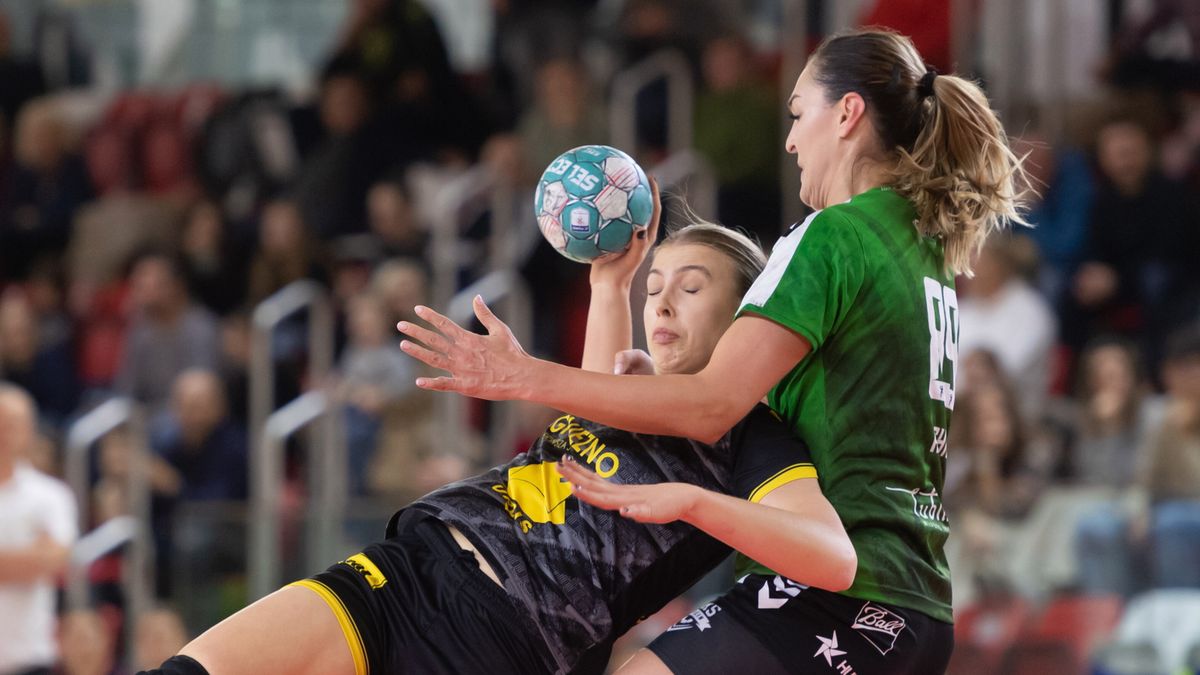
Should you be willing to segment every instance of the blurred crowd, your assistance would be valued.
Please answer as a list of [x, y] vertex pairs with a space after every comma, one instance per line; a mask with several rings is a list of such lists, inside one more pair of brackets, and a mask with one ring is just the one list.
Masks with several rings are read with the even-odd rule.
[[[354, 0], [308, 99], [269, 89], [232, 90], [215, 84], [119, 92], [98, 103], [51, 88], [37, 60], [14, 51], [7, 21], [0, 15], [0, 378], [13, 387], [0, 393], [0, 504], [32, 491], [56, 507], [8, 527], [13, 511], [0, 509], [0, 624], [24, 586], [55, 585], [68, 564], [65, 552], [20, 575], [21, 557], [69, 547], [80, 530], [69, 491], [39, 476], [61, 476], [66, 433], [80, 416], [115, 394], [135, 399], [145, 409], [145, 439], [120, 428], [100, 441], [90, 468], [90, 518], [82, 532], [130, 510], [125, 482], [133, 455], [148, 447], [158, 601], [179, 598], [172, 560], [215, 551], [233, 585], [246, 568], [242, 546], [222, 530], [180, 529], [176, 516], [185, 505], [240, 502], [247, 497], [248, 387], [252, 314], [258, 304], [292, 282], [311, 279], [331, 290], [337, 321], [336, 391], [345, 424], [352, 493], [393, 505], [480, 467], [486, 413], [464, 448], [438, 445], [431, 400], [412, 385], [420, 366], [399, 351], [393, 326], [431, 293], [431, 230], [443, 186], [478, 165], [516, 195], [527, 195], [541, 168], [564, 149], [609, 139], [607, 84], [614, 74], [663, 49], [678, 50], [691, 66], [696, 87], [693, 146], [716, 172], [720, 222], [750, 231], [769, 247], [795, 213], [782, 214], [779, 80], [783, 52], [754, 43], [738, 19], [747, 3], [734, 1], [628, 0], [606, 14], [595, 0], [494, 0], [495, 39], [488, 71], [454, 72], [438, 24], [416, 0]], [[992, 238], [959, 290], [958, 390], [944, 499], [954, 525], [950, 551], [957, 608], [1013, 596], [1039, 601], [1066, 590], [1127, 598], [1150, 588], [1200, 586], [1200, 16], [1186, 3], [1160, 2], [1144, 23], [1114, 23], [1110, 58], [1096, 66], [1109, 98], [1056, 134], [1037, 122], [1008, 124], [1037, 191], [1028, 229]], [[155, 664], [187, 638], [181, 616], [166, 606], [140, 618], [132, 645], [136, 664], [117, 659], [121, 601], [100, 591], [98, 608], [62, 614], [57, 647], [0, 652], [0, 671], [108, 673]], [[568, 364], [580, 359], [587, 270], [538, 245], [518, 260], [535, 300], [534, 351]], [[861, 18], [912, 33], [931, 62], [949, 71], [949, 1], [879, 3]], [[307, 318], [301, 314], [273, 334], [277, 402], [314, 385], [305, 369]], [[666, 88], [650, 87], [638, 97], [636, 157], [648, 168], [667, 157]], [[489, 214], [484, 210], [463, 226], [456, 279], [461, 287], [488, 270]], [[1163, 60], [1152, 50], [1157, 28], [1170, 24], [1191, 36], [1192, 58]], [[303, 501], [303, 453], [289, 453], [290, 499]], [[98, 588], [115, 587], [120, 569], [98, 563], [90, 573]], [[545, 410], [522, 414], [526, 438], [539, 434]], [[812, 18], [828, 3], [809, 2]]]

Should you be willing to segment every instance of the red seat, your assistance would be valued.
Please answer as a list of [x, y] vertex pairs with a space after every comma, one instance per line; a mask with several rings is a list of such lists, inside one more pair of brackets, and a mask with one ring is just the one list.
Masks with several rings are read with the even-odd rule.
[[1031, 614], [1029, 604], [1019, 597], [997, 596], [958, 610], [955, 614], [955, 656], [952, 660], [949, 672], [964, 673], [994, 672], [1004, 654], [1020, 635], [1022, 628]]
[[165, 122], [156, 122], [147, 129], [142, 137], [141, 156], [141, 164], [145, 187], [150, 193], [159, 194], [169, 192], [187, 183], [190, 177], [190, 159], [188, 155], [188, 146], [183, 134], [172, 124]]
[[1079, 660], [1069, 645], [1058, 641], [1022, 640], [1010, 648], [1004, 656], [998, 670], [982, 672], [997, 672], [1003, 675], [1066, 675], [1083, 674], [1086, 663]]
[[88, 138], [85, 144], [85, 159], [90, 178], [99, 195], [103, 196], [117, 190], [129, 187], [132, 182], [131, 144], [128, 135], [116, 125], [98, 127]]
[[1054, 599], [1025, 633], [1024, 638], [1059, 642], [1070, 647], [1075, 658], [1082, 662], [1086, 662], [1093, 649], [1108, 638], [1116, 628], [1122, 612], [1123, 602], [1119, 596], [1097, 595], [1093, 596], [1065, 596]]

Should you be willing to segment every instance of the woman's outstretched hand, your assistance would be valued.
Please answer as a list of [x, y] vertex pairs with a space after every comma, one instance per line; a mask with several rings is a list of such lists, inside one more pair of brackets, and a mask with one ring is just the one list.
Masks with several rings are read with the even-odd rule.
[[488, 332], [482, 335], [467, 331], [446, 317], [427, 307], [419, 306], [415, 308], [417, 315], [431, 326], [433, 330], [405, 321], [397, 323], [397, 329], [406, 336], [423, 344], [405, 340], [401, 342], [401, 350], [429, 366], [449, 372], [449, 376], [416, 379], [417, 386], [424, 389], [453, 392], [489, 400], [511, 400], [519, 398], [526, 388], [523, 378], [528, 375], [532, 358], [525, 352], [508, 327], [493, 314], [479, 295], [472, 300], [475, 314]]
[[599, 508], [618, 511], [624, 517], [640, 522], [662, 524], [684, 519], [695, 503], [701, 487], [682, 483], [669, 483], [638, 485], [626, 485], [613, 483], [600, 477], [594, 472], [581, 466], [565, 455], [558, 463], [559, 474], [572, 485], [572, 494], [587, 503]]

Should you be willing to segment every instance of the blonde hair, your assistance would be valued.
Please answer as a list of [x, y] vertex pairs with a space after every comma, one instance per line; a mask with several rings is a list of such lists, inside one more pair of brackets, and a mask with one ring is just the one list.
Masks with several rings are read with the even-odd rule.
[[745, 294], [766, 265], [766, 257], [761, 248], [752, 238], [738, 231], [718, 224], [696, 219], [695, 222], [668, 232], [657, 248], [675, 245], [693, 244], [707, 247], [725, 256], [733, 263], [737, 276], [737, 288], [739, 296]]
[[941, 75], [926, 67], [909, 38], [889, 30], [872, 28], [835, 35], [825, 40], [811, 56], [816, 81], [821, 84], [830, 103], [851, 92], [861, 95], [884, 149], [894, 161], [891, 186], [910, 201], [918, 214], [916, 225], [921, 234], [943, 241], [946, 268], [953, 273], [971, 275], [971, 262], [989, 235], [1010, 223], [1028, 224], [1021, 214], [1028, 191], [1021, 160], [1010, 149], [1007, 134], [978, 84], [954, 75]]

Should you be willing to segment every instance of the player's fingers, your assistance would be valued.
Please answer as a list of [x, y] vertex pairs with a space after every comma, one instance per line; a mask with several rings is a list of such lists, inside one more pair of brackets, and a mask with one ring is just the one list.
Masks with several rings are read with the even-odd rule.
[[422, 305], [417, 305], [414, 309], [415, 313], [421, 318], [433, 326], [450, 340], [457, 342], [460, 337], [472, 334], [461, 327], [453, 321], [430, 308]]
[[[661, 197], [659, 185], [656, 179], [652, 177], [648, 177], [651, 189], [653, 206], [651, 219], [649, 227], [649, 231], [656, 233], [661, 216], [662, 207], [661, 202]], [[647, 239], [653, 241], [652, 237], [648, 236]]]
[[652, 510], [649, 505], [642, 502], [628, 504], [620, 507], [619, 512], [621, 516], [640, 522], [644, 522], [652, 518]]
[[422, 377], [416, 379], [416, 386], [420, 388], [433, 391], [460, 392], [461, 388], [457, 379], [452, 377], [438, 377], [434, 378]]
[[487, 330], [490, 335], [502, 335], [509, 332], [508, 327], [492, 312], [483, 299], [481, 295], [476, 295], [473, 300], [473, 305], [474, 313], [481, 323]]
[[434, 368], [441, 370], [450, 370], [449, 366], [450, 364], [449, 360], [444, 354], [430, 350], [415, 343], [407, 340], [403, 340], [400, 346], [401, 350], [420, 361]]
[[587, 486], [593, 486], [599, 483], [603, 485], [604, 481], [598, 477], [595, 473], [582, 467], [576, 462], [568, 457], [564, 456], [559, 462], [558, 470], [562, 476], [572, 483]]
[[418, 341], [422, 343], [430, 348], [443, 353], [448, 352], [449, 348], [452, 344], [448, 339], [441, 334], [427, 329], [421, 326], [406, 321], [402, 321], [397, 324], [397, 330], [408, 337]]

